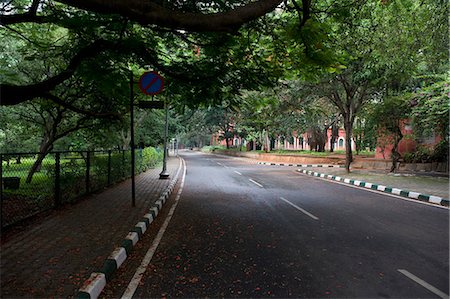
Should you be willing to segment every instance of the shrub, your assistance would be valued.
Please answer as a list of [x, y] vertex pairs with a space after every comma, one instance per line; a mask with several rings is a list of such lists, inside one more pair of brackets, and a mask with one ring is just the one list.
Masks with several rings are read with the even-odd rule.
[[433, 152], [431, 156], [431, 161], [436, 162], [447, 162], [448, 160], [449, 148], [449, 144], [448, 140], [444, 140], [446, 139], [442, 140], [439, 143], [435, 145]]
[[409, 163], [428, 163], [432, 161], [432, 152], [429, 148], [422, 146], [418, 146], [415, 152], [409, 153], [404, 153], [403, 158], [404, 162]]
[[163, 151], [158, 151], [153, 147], [148, 147], [142, 150], [142, 164], [145, 170], [146, 169], [156, 166], [163, 158]]

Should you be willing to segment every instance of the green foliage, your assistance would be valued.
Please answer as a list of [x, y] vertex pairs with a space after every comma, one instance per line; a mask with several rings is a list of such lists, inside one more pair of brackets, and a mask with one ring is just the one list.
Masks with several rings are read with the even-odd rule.
[[405, 162], [410, 163], [428, 163], [432, 161], [432, 152], [429, 148], [422, 146], [418, 146], [414, 152], [410, 153], [405, 153], [403, 159]]
[[215, 152], [216, 150], [225, 149], [225, 147], [221, 146], [203, 146], [201, 149], [202, 152]]
[[445, 139], [444, 139], [439, 142], [439, 143], [435, 145], [433, 152], [431, 156], [431, 161], [436, 162], [448, 162], [449, 160], [449, 141]]
[[412, 114], [413, 124], [416, 131], [424, 136], [436, 133], [442, 137], [447, 139], [449, 135], [449, 117], [450, 107], [449, 103], [450, 97], [450, 87], [449, 85], [450, 81], [447, 80], [435, 83], [427, 87], [420, 89], [410, 96], [411, 102], [414, 106], [412, 110]]
[[418, 146], [414, 152], [405, 153], [403, 157], [404, 162], [409, 163], [419, 163], [442, 162], [448, 162], [449, 150], [449, 144], [447, 140], [442, 140], [437, 144], [435, 145], [433, 149], [425, 146]]
[[144, 170], [148, 169], [149, 168], [154, 167], [163, 160], [163, 151], [159, 151], [159, 152], [153, 147], [147, 147], [142, 150], [142, 165], [144, 165]]

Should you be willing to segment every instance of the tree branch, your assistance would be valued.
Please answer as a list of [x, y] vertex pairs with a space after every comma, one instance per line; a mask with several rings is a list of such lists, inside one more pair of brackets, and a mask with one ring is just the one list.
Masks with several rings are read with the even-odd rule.
[[159, 26], [175, 29], [179, 29], [200, 32], [234, 32], [238, 30], [240, 26], [248, 22], [256, 19], [274, 10], [283, 0], [260, 0], [238, 7], [226, 12], [209, 14], [184, 12], [178, 11], [164, 7], [155, 1], [143, 0], [59, 0], [58, 2], [64, 3], [71, 6], [87, 10], [94, 12], [110, 14], [118, 14], [126, 17], [143, 25], [153, 24]]
[[78, 113], [95, 118], [117, 119], [121, 118], [121, 114], [117, 113], [110, 112], [104, 113], [98, 113], [82, 109], [75, 106], [62, 100], [62, 99], [52, 94], [48, 93], [44, 95], [46, 96], [45, 97], [53, 102], [74, 112]]
[[14, 105], [39, 97], [44, 97], [49, 91], [53, 89], [59, 84], [63, 82], [72, 76], [77, 68], [83, 60], [93, 57], [102, 51], [113, 47], [115, 43], [103, 40], [97, 40], [79, 51], [72, 59], [66, 69], [60, 73], [39, 83], [22, 86], [7, 84], [0, 84], [0, 105]]

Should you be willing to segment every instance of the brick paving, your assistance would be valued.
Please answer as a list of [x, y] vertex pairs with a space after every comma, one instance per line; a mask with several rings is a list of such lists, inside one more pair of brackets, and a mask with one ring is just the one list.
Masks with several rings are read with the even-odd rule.
[[[131, 199], [130, 180], [125, 181], [100, 193], [93, 194], [75, 204], [56, 211], [38, 223], [33, 224], [28, 228], [9, 237], [1, 246], [1, 288], [0, 298], [6, 298], [69, 298], [75, 296], [81, 284], [95, 271], [101, 269], [104, 261], [120, 243], [129, 231], [141, 218], [169, 184], [171, 180], [159, 180], [160, 167], [142, 173], [136, 177], [136, 207], [131, 207]], [[168, 158], [167, 169], [170, 174], [170, 179], [174, 177], [179, 166], [179, 158]]]

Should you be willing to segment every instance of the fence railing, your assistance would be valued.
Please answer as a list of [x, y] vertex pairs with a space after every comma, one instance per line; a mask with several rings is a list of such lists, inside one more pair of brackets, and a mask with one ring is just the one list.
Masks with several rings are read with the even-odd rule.
[[[66, 203], [70, 203], [89, 193], [97, 191], [131, 176], [131, 150], [110, 150], [106, 151], [68, 151], [52, 152], [48, 154], [33, 174], [33, 167], [40, 153], [0, 153], [0, 189], [1, 227], [4, 228], [42, 212], [58, 207]], [[162, 152], [152, 148], [136, 149], [135, 155], [136, 159], [135, 166], [137, 174], [157, 165], [162, 159]]]

